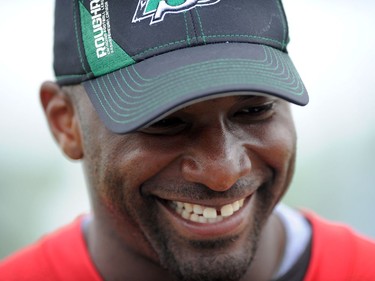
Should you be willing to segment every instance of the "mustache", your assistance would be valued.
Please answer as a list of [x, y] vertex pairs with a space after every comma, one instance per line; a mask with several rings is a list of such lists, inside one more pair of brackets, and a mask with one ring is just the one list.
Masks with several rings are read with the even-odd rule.
[[168, 198], [175, 197], [188, 198], [196, 200], [203, 200], [208, 198], [212, 199], [221, 198], [236, 198], [243, 197], [248, 194], [253, 192], [259, 188], [262, 188], [262, 184], [256, 181], [248, 179], [240, 179], [233, 185], [225, 191], [221, 192], [215, 191], [203, 184], [198, 183], [175, 181], [171, 182], [171, 181], [161, 184], [149, 183], [144, 183], [140, 188], [140, 192], [142, 196], [156, 196], [162, 198]]

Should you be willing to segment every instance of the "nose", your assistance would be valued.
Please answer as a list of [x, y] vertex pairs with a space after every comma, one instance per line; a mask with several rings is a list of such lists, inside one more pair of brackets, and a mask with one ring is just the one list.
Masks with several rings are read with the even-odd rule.
[[181, 166], [183, 178], [188, 181], [202, 184], [215, 191], [222, 192], [230, 189], [240, 178], [249, 174], [251, 170], [251, 162], [247, 150], [242, 142], [235, 136], [227, 130], [221, 130], [217, 128], [211, 128], [205, 130], [199, 137], [195, 138], [189, 147], [188, 152], [183, 158]]

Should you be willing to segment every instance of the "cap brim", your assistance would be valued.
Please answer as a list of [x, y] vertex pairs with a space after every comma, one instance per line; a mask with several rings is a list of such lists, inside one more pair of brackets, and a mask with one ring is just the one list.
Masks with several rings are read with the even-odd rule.
[[182, 106], [204, 98], [223, 95], [234, 92], [248, 92], [253, 95], [257, 92], [278, 97], [299, 105], [306, 105], [308, 101], [308, 94], [292, 62], [287, 54], [279, 50], [263, 45], [244, 43], [221, 43], [181, 49], [150, 58], [128, 67], [85, 82], [83, 84], [96, 110], [107, 128], [116, 133], [126, 133], [136, 130], [161, 116], [178, 109]]

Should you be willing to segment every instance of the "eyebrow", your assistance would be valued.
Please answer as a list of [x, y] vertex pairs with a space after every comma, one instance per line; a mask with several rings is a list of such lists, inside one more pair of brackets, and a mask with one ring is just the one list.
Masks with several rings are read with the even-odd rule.
[[277, 98], [271, 95], [263, 94], [260, 93], [259, 95], [238, 95], [237, 98], [239, 102], [244, 101], [256, 99], [273, 99]]
[[252, 95], [241, 95], [237, 96], [237, 97], [239, 101], [243, 101], [253, 99], [257, 97], [258, 97], [260, 96]]

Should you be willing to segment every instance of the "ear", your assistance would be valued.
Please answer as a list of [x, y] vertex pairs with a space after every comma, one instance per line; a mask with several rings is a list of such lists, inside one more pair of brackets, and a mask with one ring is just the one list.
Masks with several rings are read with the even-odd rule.
[[40, 91], [40, 98], [50, 129], [54, 136], [54, 137], [61, 148], [68, 157], [75, 160], [83, 158], [83, 152], [81, 132], [80, 129], [78, 115], [71, 100], [67, 95], [63, 93], [61, 88], [56, 83], [50, 82], [46, 82], [42, 84]]

